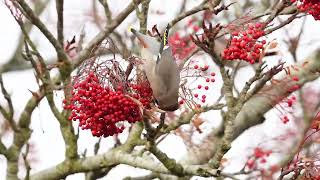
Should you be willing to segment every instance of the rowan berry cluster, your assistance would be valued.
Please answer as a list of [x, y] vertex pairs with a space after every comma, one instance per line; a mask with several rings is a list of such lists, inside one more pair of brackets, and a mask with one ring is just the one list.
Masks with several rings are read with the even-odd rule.
[[188, 36], [181, 36], [179, 32], [175, 32], [172, 36], [170, 36], [168, 41], [170, 46], [171, 48], [172, 46], [172, 52], [176, 59], [183, 60], [191, 54], [196, 47], [196, 45], [192, 42]]
[[259, 147], [257, 147], [254, 149], [253, 156], [247, 161], [246, 165], [249, 169], [253, 169], [257, 167], [257, 162], [261, 162], [259, 163], [263, 164], [267, 162], [266, 158], [269, 157], [272, 152], [271, 150], [265, 150]]
[[300, 11], [305, 12], [313, 16], [315, 20], [320, 20], [320, 1], [318, 0], [290, 0], [294, 3], [297, 2], [298, 4], [298, 6], [297, 6]]
[[153, 93], [151, 88], [148, 82], [146, 82], [148, 81], [137, 84], [132, 84], [130, 85], [133, 91], [132, 95], [130, 95], [134, 98], [139, 100], [145, 108], [149, 109], [150, 108], [150, 103], [152, 102], [153, 98]]
[[92, 135], [98, 137], [103, 136], [105, 137], [120, 133], [124, 130], [125, 126], [124, 125], [125, 122], [134, 123], [142, 119], [141, 107], [132, 99], [135, 98], [141, 102], [144, 106], [148, 107], [152, 98], [152, 92], [149, 86], [145, 85], [130, 85], [132, 88], [131, 93], [127, 93], [123, 86], [118, 86], [115, 90], [109, 87], [104, 87], [95, 73], [91, 72], [84, 80], [74, 84], [71, 97], [69, 104], [65, 99], [64, 104], [65, 109], [71, 110], [71, 114], [69, 120], [79, 121], [79, 126], [83, 129], [91, 129]]
[[251, 24], [249, 25], [246, 30], [242, 31], [235, 31], [231, 34], [231, 38], [230, 45], [224, 50], [222, 55], [223, 59], [228, 60], [237, 60], [237, 59], [246, 61], [252, 64], [258, 61], [260, 57], [263, 47], [266, 42], [265, 40], [259, 41], [258, 39], [264, 36], [265, 34], [264, 29], [263, 31], [264, 26], [263, 24], [258, 22], [259, 23]]
[[[212, 72], [211, 71], [210, 76], [204, 76], [206, 75], [202, 76], [205, 78], [205, 83], [202, 83], [197, 86], [198, 91], [199, 90], [204, 89], [205, 91], [209, 90], [209, 87], [210, 83], [216, 82], [215, 81], [215, 74], [216, 73]], [[198, 93], [195, 93], [194, 96], [196, 98], [202, 102], [202, 103], [206, 103], [206, 99], [208, 97], [204, 94], [200, 96], [199, 95]], [[200, 68], [199, 68], [197, 64], [196, 66], [195, 64], [194, 69], [197, 70], [204, 72], [208, 71], [209, 67], [209, 65], [206, 65]]]
[[[215, 76], [216, 76], [215, 72], [211, 72], [211, 68], [210, 65], [206, 64], [196, 63], [192, 62], [188, 65], [192, 67], [187, 68], [187, 71], [185, 77], [182, 76], [182, 78], [197, 78], [197, 81], [191, 80], [192, 83], [187, 85], [189, 86], [194, 86], [194, 88], [195, 89], [190, 89], [189, 93], [187, 93], [188, 95], [185, 94], [179, 102], [180, 104], [184, 104], [186, 101], [193, 102], [191, 103], [195, 105], [195, 107], [199, 108], [203, 105], [207, 105], [207, 93], [215, 81]], [[195, 87], [193, 83], [197, 83]], [[188, 70], [192, 69], [192, 71]]]
[[[286, 113], [290, 112], [290, 108], [291, 110], [293, 106], [296, 102], [296, 98], [293, 94], [293, 96], [289, 97], [284, 100], [284, 102], [286, 105], [287, 106], [282, 106], [281, 110], [280, 111], [284, 110], [287, 111], [289, 112], [285, 112], [280, 118], [283, 124], [287, 124], [290, 120], [288, 115]], [[292, 79], [296, 81], [297, 81], [297, 77], [293, 77]]]
[[[184, 60], [196, 49], [196, 45], [191, 41], [190, 36], [186, 34], [182, 34], [181, 32], [177, 31], [171, 36], [170, 36], [168, 40], [170, 47], [172, 47], [172, 52], [176, 59], [180, 60]], [[189, 32], [196, 33], [200, 30], [199, 23], [200, 22], [198, 18], [194, 17], [193, 17], [189, 19], [184, 27], [183, 26], [184, 30]]]

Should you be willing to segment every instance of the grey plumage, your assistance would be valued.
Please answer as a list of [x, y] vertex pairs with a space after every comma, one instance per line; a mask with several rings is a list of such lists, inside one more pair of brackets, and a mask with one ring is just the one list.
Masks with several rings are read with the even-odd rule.
[[155, 38], [142, 34], [134, 30], [131, 30], [138, 39], [142, 45], [141, 54], [142, 59], [144, 59], [144, 63], [142, 67], [143, 71], [144, 71], [152, 89], [154, 98], [156, 99], [160, 109], [167, 111], [173, 111], [179, 108], [178, 102], [178, 98], [180, 78], [178, 67], [174, 59], [171, 48], [164, 44], [160, 44]]

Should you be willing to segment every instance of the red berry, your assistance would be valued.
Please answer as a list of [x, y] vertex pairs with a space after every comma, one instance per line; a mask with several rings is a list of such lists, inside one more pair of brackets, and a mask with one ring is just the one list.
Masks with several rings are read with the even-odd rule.
[[320, 1], [316, 0], [297, 0], [293, 2], [299, 2], [298, 6], [297, 7], [300, 11], [305, 12], [311, 15], [312, 15], [315, 20], [320, 20]]
[[291, 80], [295, 81], [299, 81], [299, 77], [295, 76], [291, 78], [293, 79]]
[[183, 104], [184, 102], [185, 101], [181, 100], [180, 99], [179, 104]]
[[[83, 81], [75, 83], [73, 87], [72, 96], [70, 100], [70, 105], [63, 107], [66, 109], [71, 110], [71, 114], [68, 120], [78, 120], [81, 129], [90, 129], [93, 136], [101, 137], [100, 136], [106, 137], [123, 132], [124, 126], [118, 124], [123, 124], [124, 120], [130, 123], [134, 123], [142, 119], [139, 106], [131, 99], [128, 96], [134, 97], [142, 103], [145, 108], [150, 108], [149, 106], [152, 100], [152, 91], [148, 83], [141, 83], [138, 85], [133, 85], [129, 84], [126, 86], [119, 85], [115, 91], [107, 87], [103, 87], [95, 73], [90, 72], [86, 78]], [[124, 87], [132, 87], [131, 93], [124, 94]]]
[[231, 42], [229, 46], [222, 52], [224, 52], [222, 56], [224, 60], [236, 60], [238, 59], [246, 61], [253, 64], [254, 63], [259, 59], [263, 46], [266, 42], [264, 39], [261, 43], [257, 40], [265, 34], [263, 30], [262, 31], [263, 25], [259, 22], [255, 24], [250, 24], [247, 26], [247, 30], [242, 31], [240, 32], [232, 33], [231, 38]]

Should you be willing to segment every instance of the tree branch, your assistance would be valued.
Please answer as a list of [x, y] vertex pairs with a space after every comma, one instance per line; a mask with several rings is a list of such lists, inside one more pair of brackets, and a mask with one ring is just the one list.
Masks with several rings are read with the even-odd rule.
[[[255, 126], [264, 122], [264, 114], [274, 107], [275, 104], [280, 101], [284, 98], [291, 94], [291, 89], [293, 85], [297, 85], [301, 86], [308, 82], [312, 81], [319, 77], [320, 67], [320, 51], [318, 50], [312, 58], [308, 58], [310, 61], [303, 62], [298, 71], [292, 73], [293, 76], [297, 76], [300, 80], [299, 82], [284, 80], [288, 77], [284, 77], [280, 83], [266, 86], [260, 90], [257, 94], [251, 97], [244, 105], [239, 113], [238, 113], [234, 122], [234, 130], [232, 140], [236, 139], [238, 136], [251, 127]], [[209, 158], [216, 152], [216, 144], [219, 142], [221, 134], [221, 128], [214, 130], [206, 137], [202, 146], [189, 152], [184, 161], [190, 164], [201, 164], [206, 163]], [[206, 153], [202, 152], [209, 151]]]
[[36, 92], [37, 96], [33, 95], [27, 103], [23, 111], [20, 115], [19, 119], [18, 124], [20, 131], [14, 133], [13, 142], [13, 144], [8, 148], [7, 155], [7, 179], [18, 179], [17, 175], [18, 171], [18, 162], [19, 156], [21, 152], [22, 147], [26, 144], [29, 139], [31, 135], [31, 130], [29, 127], [31, 121], [31, 117], [32, 113], [39, 103], [44, 96], [44, 92], [43, 90]]
[[57, 31], [58, 41], [63, 48], [64, 44], [64, 38], [63, 29], [64, 25], [63, 14], [64, 9], [63, 8], [64, 0], [56, 0], [56, 4], [57, 18]]
[[2, 75], [1, 73], [0, 75], [0, 84], [2, 93], [7, 102], [9, 108], [9, 112], [8, 112], [4, 109], [1, 107], [1, 112], [7, 120], [9, 123], [11, 127], [14, 131], [18, 131], [18, 127], [17, 127], [16, 123], [13, 118], [14, 112], [13, 106], [11, 98], [9, 94], [4, 86]]
[[104, 8], [105, 14], [106, 17], [108, 22], [111, 22], [112, 20], [112, 14], [108, 4], [108, 0], [99, 0], [99, 1]]
[[7, 149], [3, 143], [1, 139], [0, 140], [0, 154], [4, 155], [6, 158], [7, 154]]
[[99, 32], [88, 44], [87, 47], [82, 50], [77, 57], [73, 60], [74, 64], [75, 67], [79, 66], [82, 62], [90, 56], [90, 54], [94, 52], [95, 50], [103, 40], [113, 32], [115, 28], [117, 28], [123, 21], [135, 8], [135, 7], [141, 3], [141, 0], [133, 0], [123, 11], [118, 14], [118, 16], [113, 19], [113, 21], [106, 25], [106, 26], [103, 31]]
[[[121, 151], [114, 149], [104, 154], [95, 156], [78, 159], [79, 160], [69, 161], [67, 160], [53, 167], [39, 172], [31, 176], [31, 180], [46, 179], [48, 180], [53, 179], [60, 179], [65, 177], [68, 175], [76, 173], [83, 172], [93, 171], [102, 168], [107, 167], [118, 164], [126, 164], [135, 167], [149, 170], [160, 173], [167, 174], [171, 174], [171, 172], [164, 166], [160, 163], [157, 163], [151, 160], [125, 153]], [[196, 175], [205, 177], [209, 177], [223, 175], [219, 170], [210, 169], [206, 166], [183, 166], [184, 172], [183, 170], [184, 175], [189, 176]]]
[[[175, 24], [179, 22], [183, 19], [189, 16], [205, 10], [212, 9], [216, 7], [220, 4], [221, 0], [214, 0], [210, 2], [209, 4], [207, 0], [204, 0], [200, 5], [195, 7], [190, 10], [184, 12], [180, 14], [168, 24], [170, 24], [170, 27], [174, 26]], [[217, 13], [216, 11], [215, 13]]]
[[188, 113], [184, 113], [180, 115], [178, 119], [173, 121], [165, 127], [164, 127], [159, 131], [163, 134], [171, 132], [171, 131], [176, 129], [182, 125], [187, 124], [191, 123], [190, 122], [196, 114], [198, 114], [206, 112], [213, 110], [219, 110], [221, 109], [226, 105], [222, 104], [214, 104], [216, 105], [202, 107], [199, 111], [192, 111]]
[[[13, 57], [11, 57], [9, 61], [2, 65], [0, 72], [4, 73], [5, 72], [20, 70], [23, 70], [27, 68], [30, 68], [29, 64], [28, 64], [24, 61], [23, 60], [22, 55], [21, 57], [23, 46], [24, 48], [24, 36], [25, 35], [21, 34], [19, 36], [18, 44], [15, 49]], [[43, 2], [39, 0], [34, 2], [34, 11], [37, 16], [40, 16], [47, 6], [49, 4], [50, 0], [46, 0]], [[24, 26], [26, 30], [27, 34], [29, 34], [32, 29], [33, 25], [33, 24], [28, 21], [24, 23]]]
[[63, 58], [62, 59], [58, 59], [66, 64], [70, 64], [70, 61], [68, 56], [65, 52], [63, 48], [59, 42], [52, 34], [43, 23], [37, 16], [34, 12], [24, 0], [17, 0], [18, 4], [20, 5], [22, 9], [25, 14], [24, 14], [32, 23], [33, 24], [38, 27], [38, 28], [46, 37], [54, 47], [55, 48], [59, 58]]

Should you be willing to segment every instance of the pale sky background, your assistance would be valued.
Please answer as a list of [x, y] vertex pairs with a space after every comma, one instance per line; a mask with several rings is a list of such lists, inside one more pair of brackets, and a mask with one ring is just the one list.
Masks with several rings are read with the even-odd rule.
[[[45, 169], [61, 162], [64, 158], [64, 145], [62, 137], [59, 131], [59, 125], [49, 110], [46, 99], [44, 99], [33, 113], [31, 126], [33, 133], [30, 142], [35, 144], [36, 163], [32, 163], [32, 173]], [[247, 155], [251, 153], [251, 150], [264, 140], [274, 137], [282, 133], [289, 128], [295, 128], [290, 121], [286, 126], [282, 124], [277, 111], [273, 110], [266, 114], [267, 121], [258, 127], [253, 128], [246, 132], [232, 144], [233, 146], [226, 156], [233, 164], [225, 170], [232, 171], [238, 171], [246, 160]], [[65, 2], [65, 39], [71, 39], [73, 35], [79, 35], [81, 28], [84, 27], [87, 34], [86, 41], [95, 35], [98, 31], [90, 21], [90, 17], [86, 16], [90, 10], [90, 1], [82, 0], [69, 0]], [[20, 113], [26, 102], [31, 95], [28, 90], [36, 90], [37, 86], [32, 70], [26, 70], [27, 71], [12, 72], [4, 74], [4, 81], [6, 86], [12, 97], [16, 111], [16, 115]], [[0, 21], [2, 25], [0, 29], [0, 63], [3, 63], [11, 57], [17, 43], [18, 37], [20, 30], [10, 13], [2, 1], [0, 1]], [[148, 27], [150, 28], [156, 23], [160, 28], [165, 26], [174, 16], [178, 11], [181, 0], [152, 0], [150, 11], [162, 10], [165, 11], [165, 15], [157, 15], [151, 14], [149, 18]], [[311, 18], [307, 18], [306, 27], [301, 47], [298, 50], [298, 56], [300, 60], [307, 57], [312, 51], [320, 45], [320, 21], [316, 22]], [[174, 135], [170, 135], [160, 145], [160, 149], [164, 150], [169, 156], [178, 160], [185, 155], [186, 149], [182, 140]], [[139, 176], [147, 173], [147, 171], [130, 168], [124, 165], [120, 165], [113, 169], [104, 179], [109, 179], [116, 180], [128, 176]], [[50, 58], [54, 57], [55, 53], [53, 49], [35, 27], [32, 31], [31, 36], [38, 46], [40, 51], [44, 57]], [[79, 143], [79, 152], [83, 152], [86, 148], [91, 155], [93, 150], [93, 145], [98, 139], [91, 136], [90, 131], [81, 131]], [[49, 25], [49, 29], [54, 33], [55, 23], [55, 4], [52, 2], [42, 15], [41, 19]], [[220, 121], [219, 112], [213, 112], [207, 113], [203, 117], [209, 120], [202, 127], [205, 131], [217, 125]], [[124, 8], [129, 1], [125, 0], [111, 0], [110, 4], [112, 11], [116, 14]], [[248, 69], [243, 69], [237, 77], [237, 87], [242, 87], [248, 76], [252, 74]], [[216, 84], [210, 89], [212, 92], [210, 99], [214, 99], [219, 96], [221, 81], [217, 72]], [[113, 145], [113, 138], [109, 137], [102, 140], [100, 152], [104, 152]], [[293, 35], [298, 32], [301, 21], [297, 20], [288, 27], [289, 32]], [[0, 180], [5, 178], [6, 167], [3, 156], [0, 156]], [[133, 20], [134, 14], [133, 12], [128, 19], [120, 26], [121, 31], [125, 31]], [[278, 31], [268, 36], [268, 41], [276, 38], [280, 40], [284, 36], [283, 31]], [[2, 138], [5, 144], [9, 145], [13, 137], [10, 134]], [[67, 179], [82, 179], [84, 175], [78, 174], [67, 177]], [[282, 59], [289, 63], [291, 62], [291, 57], [287, 54], [283, 54]], [[190, 8], [201, 1], [191, 0], [187, 7]], [[276, 162], [277, 156], [271, 156], [267, 162]], [[278, 60], [270, 59], [267, 63], [274, 64]], [[284, 51], [287, 47], [281, 42], [280, 47]], [[124, 141], [127, 133], [123, 133], [120, 138]], [[316, 44], [307, 44], [315, 40], [319, 42]], [[215, 66], [212, 71], [218, 72]], [[61, 97], [57, 96], [57, 100], [61, 101]], [[138, 27], [137, 23], [132, 26]], [[198, 136], [203, 137], [205, 133]]]

